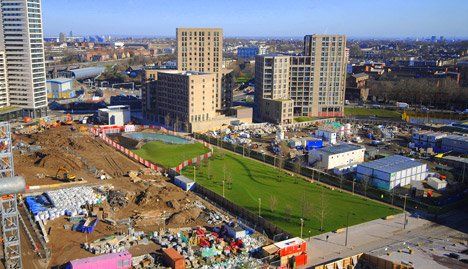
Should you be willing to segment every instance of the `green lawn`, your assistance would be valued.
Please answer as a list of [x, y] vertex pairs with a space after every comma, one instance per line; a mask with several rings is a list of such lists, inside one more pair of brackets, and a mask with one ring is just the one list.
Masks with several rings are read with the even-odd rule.
[[314, 117], [311, 117], [302, 116], [294, 118], [294, 121], [297, 122], [313, 121], [314, 120], [318, 118]]
[[[346, 217], [348, 212], [356, 214], [350, 216], [349, 221], [350, 225], [356, 224], [398, 213], [397, 210], [376, 202], [336, 190], [332, 190], [316, 183], [310, 183], [269, 166], [254, 160], [246, 158], [228, 151], [216, 149], [214, 157], [210, 159], [209, 163], [204, 163], [197, 169], [196, 182], [222, 195], [224, 172], [228, 175], [225, 184], [225, 197], [235, 203], [257, 213], [259, 205], [258, 199], [261, 198], [261, 215], [294, 235], [300, 235], [300, 218], [304, 215], [304, 236], [314, 235], [346, 226]], [[193, 168], [189, 167], [183, 170], [182, 174], [193, 178]], [[320, 231], [321, 212], [325, 212], [324, 216], [324, 231]], [[228, 182], [230, 176], [232, 179], [230, 188]], [[212, 176], [210, 180], [207, 176], [209, 172]]]
[[401, 118], [401, 114], [399, 111], [393, 110], [374, 108], [362, 108], [356, 107], [352, 108], [348, 107], [345, 107], [345, 116], [373, 116], [385, 118]]
[[209, 149], [205, 148], [202, 144], [198, 143], [190, 144], [168, 144], [158, 141], [153, 141], [145, 144], [142, 148], [137, 150], [133, 150], [133, 152], [145, 159], [154, 163], [159, 164], [167, 168], [171, 168], [175, 167], [184, 161], [188, 159], [193, 158], [202, 154], [209, 152]]

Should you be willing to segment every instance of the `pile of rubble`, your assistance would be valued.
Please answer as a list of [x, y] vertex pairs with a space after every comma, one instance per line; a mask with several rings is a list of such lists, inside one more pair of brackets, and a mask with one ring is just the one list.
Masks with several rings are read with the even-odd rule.
[[227, 230], [227, 224], [220, 227], [214, 227], [212, 232], [200, 227], [193, 229], [185, 229], [180, 231], [175, 235], [167, 231], [153, 234], [153, 240], [164, 248], [173, 248], [185, 258], [187, 267], [192, 268], [236, 268], [243, 266], [257, 264], [261, 264], [259, 261], [251, 257], [251, 253], [263, 245], [264, 241], [245, 233], [242, 237], [235, 238]]
[[148, 245], [149, 241], [144, 232], [135, 231], [133, 228], [129, 228], [127, 234], [109, 236], [105, 238], [94, 241], [90, 243], [84, 243], [83, 246], [84, 249], [94, 254], [103, 254], [121, 252], [129, 249], [133, 246], [140, 245]]
[[107, 199], [109, 204], [112, 208], [120, 208], [125, 207], [128, 203], [128, 199], [126, 195], [123, 191], [113, 190], [109, 190]]

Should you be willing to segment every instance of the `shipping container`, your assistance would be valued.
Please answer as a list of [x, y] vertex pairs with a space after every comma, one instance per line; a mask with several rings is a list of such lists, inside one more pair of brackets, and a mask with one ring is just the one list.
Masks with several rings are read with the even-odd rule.
[[381, 189], [389, 190], [394, 187], [407, 185], [413, 180], [424, 180], [427, 175], [427, 165], [414, 160], [410, 158], [398, 155], [395, 155], [365, 163], [359, 164], [356, 170], [356, 177], [359, 181], [365, 178], [369, 178], [374, 186]]
[[191, 190], [194, 186], [195, 185], [195, 181], [182, 175], [180, 175], [174, 177], [174, 184], [178, 186], [184, 190], [187, 191]]
[[185, 269], [185, 261], [183, 256], [173, 248], [166, 248], [168, 249], [163, 249], [163, 258], [167, 266], [171, 267], [173, 269]]
[[75, 260], [68, 262], [65, 268], [68, 269], [98, 269], [102, 268], [111, 269], [128, 269], [132, 268], [132, 255], [127, 251], [123, 251], [123, 252], [107, 254], [98, 256], [80, 259]]

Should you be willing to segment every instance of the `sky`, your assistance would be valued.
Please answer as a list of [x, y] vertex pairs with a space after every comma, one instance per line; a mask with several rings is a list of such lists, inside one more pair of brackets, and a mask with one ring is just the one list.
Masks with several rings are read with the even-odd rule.
[[397, 38], [439, 36], [468, 38], [468, 0], [296, 0], [92, 0], [42, 0], [44, 31], [46, 37], [57, 36], [61, 32], [69, 33], [71, 30], [76, 35], [153, 36], [175, 36], [175, 27], [223, 27], [225, 37], [301, 37], [306, 34], [320, 33], [325, 34], [345, 34], [350, 37], [359, 38]]

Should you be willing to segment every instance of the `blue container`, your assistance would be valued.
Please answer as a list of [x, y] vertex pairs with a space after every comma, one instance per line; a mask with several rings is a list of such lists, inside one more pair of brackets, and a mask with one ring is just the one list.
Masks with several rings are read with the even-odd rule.
[[311, 139], [306, 141], [306, 150], [316, 149], [318, 148], [322, 148], [323, 146], [323, 141], [320, 139]]

